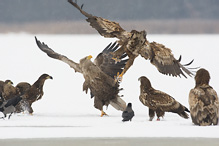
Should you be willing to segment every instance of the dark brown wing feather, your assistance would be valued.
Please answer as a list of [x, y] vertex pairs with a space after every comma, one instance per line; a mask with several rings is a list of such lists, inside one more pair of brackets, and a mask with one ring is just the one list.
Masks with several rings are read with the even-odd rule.
[[[178, 76], [182, 75], [186, 78], [187, 78], [185, 74], [185, 73], [190, 76], [191, 76], [194, 74], [186, 68], [184, 67], [188, 65], [183, 66], [180, 62], [181, 60], [181, 55], [179, 59], [180, 60], [176, 60], [173, 55], [171, 51], [171, 49], [167, 48], [163, 45], [155, 42], [153, 42], [149, 44], [150, 47], [143, 49], [142, 49], [140, 53], [142, 57], [143, 57], [146, 59], [150, 59], [150, 62], [157, 67], [158, 71], [166, 75]], [[191, 64], [192, 62], [188, 63]]]
[[94, 16], [82, 10], [82, 7], [79, 7], [76, 2], [71, 1], [73, 0], [68, 0], [68, 2], [74, 6], [76, 8], [86, 17], [87, 17], [87, 22], [89, 22], [92, 27], [96, 29], [99, 33], [101, 35], [105, 37], [111, 37], [109, 38], [116, 37], [122, 39], [127, 38], [127, 37], [129, 33], [124, 30], [118, 23], [111, 21], [108, 20], [100, 17]]
[[80, 73], [82, 72], [79, 66], [79, 64], [78, 64], [73, 61], [69, 59], [65, 56], [57, 53], [50, 48], [44, 43], [43, 42], [41, 43], [35, 36], [36, 43], [40, 50], [46, 53], [49, 57], [60, 60], [66, 63], [72, 68], [76, 71], [74, 72], [80, 72]]
[[99, 66], [102, 71], [113, 78], [117, 75], [118, 72], [120, 75], [124, 67], [125, 66], [128, 59], [124, 59], [127, 55], [124, 53], [120, 58], [121, 61], [116, 63], [115, 60], [112, 59], [113, 55], [111, 54], [119, 49], [119, 44], [115, 43], [111, 43], [96, 57], [94, 63], [98, 66]]

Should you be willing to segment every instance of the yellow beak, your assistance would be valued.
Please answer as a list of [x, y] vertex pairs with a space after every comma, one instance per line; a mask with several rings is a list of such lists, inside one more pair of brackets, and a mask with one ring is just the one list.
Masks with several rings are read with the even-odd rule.
[[86, 57], [88, 58], [86, 59], [91, 59], [93, 57], [90, 55]]

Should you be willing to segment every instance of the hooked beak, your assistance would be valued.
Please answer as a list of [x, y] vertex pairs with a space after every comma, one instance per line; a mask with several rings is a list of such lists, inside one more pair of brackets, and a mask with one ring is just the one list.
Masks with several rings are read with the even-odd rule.
[[86, 57], [88, 58], [86, 59], [90, 59], [89, 60], [93, 57], [90, 55]]
[[53, 79], [53, 77], [51, 76], [47, 76], [47, 79]]

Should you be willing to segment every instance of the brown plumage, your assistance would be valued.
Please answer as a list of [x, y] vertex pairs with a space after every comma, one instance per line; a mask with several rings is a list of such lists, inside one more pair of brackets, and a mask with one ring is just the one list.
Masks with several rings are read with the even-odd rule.
[[84, 90], [87, 94], [88, 89], [90, 89], [91, 98], [95, 97], [94, 98], [94, 107], [100, 110], [101, 112], [101, 116], [102, 116], [106, 113], [102, 111], [104, 105], [108, 106], [110, 104], [115, 108], [118, 110], [124, 110], [126, 107], [126, 103], [122, 100], [118, 94], [120, 89], [119, 88], [119, 82], [114, 81], [114, 77], [117, 73], [118, 72], [122, 72], [122, 68], [124, 67], [127, 60], [123, 60], [123, 58], [125, 57], [124, 53], [123, 55], [120, 59], [122, 60], [121, 62], [117, 63], [112, 59], [112, 55], [111, 52], [113, 52], [117, 50], [118, 46], [115, 42], [112, 46], [112, 44], [110, 44], [98, 55], [94, 61], [93, 63], [91, 60], [92, 56], [88, 56], [81, 59], [79, 64], [69, 59], [65, 56], [57, 53], [55, 52], [45, 44], [40, 42], [36, 38], [36, 42], [39, 48], [49, 56], [49, 57], [60, 60], [66, 63], [76, 71], [82, 73], [85, 80], [84, 84], [83, 85], [83, 92]]
[[[4, 97], [3, 96], [2, 94], [3, 90], [3, 86], [8, 83], [10, 84], [14, 84], [13, 83], [11, 80], [7, 80], [5, 81], [0, 81], [0, 97]], [[2, 99], [3, 99], [4, 98], [2, 98]]]
[[[43, 90], [43, 88], [45, 80], [49, 79], [53, 79], [50, 75], [46, 74], [42, 74], [38, 79], [33, 85], [31, 85], [30, 89], [25, 92], [22, 96], [22, 98], [26, 100], [30, 105], [31, 106], [33, 102], [34, 102], [41, 99], [44, 93]], [[30, 111], [30, 113], [33, 113], [33, 111]]]
[[174, 98], [167, 94], [161, 91], [157, 90], [152, 87], [150, 82], [149, 79], [144, 76], [143, 76], [139, 78], [140, 84], [140, 94], [139, 98], [142, 103], [143, 104], [149, 108], [149, 112], [150, 120], [151, 122], [154, 117], [156, 111], [156, 113], [159, 121], [159, 117], [165, 116], [164, 115], [164, 113], [167, 112], [177, 113], [177, 114], [186, 119], [190, 118], [189, 117], [187, 113], [185, 113], [190, 111], [184, 106], [174, 99]]
[[190, 90], [189, 97], [190, 112], [192, 120], [192, 121], [195, 125], [204, 126], [212, 125], [216, 125], [218, 124], [219, 112], [218, 114], [219, 107], [219, 103], [217, 94], [215, 90], [209, 85], [210, 75], [208, 71], [204, 69], [199, 69], [196, 74], [195, 79], [195, 84], [196, 82], [195, 88]]
[[67, 1], [71, 4], [81, 12], [88, 19], [86, 19], [90, 24], [90, 25], [98, 31], [100, 35], [106, 37], [111, 38], [115, 37], [119, 39], [118, 42], [121, 46], [118, 50], [113, 53], [113, 58], [115, 58], [115, 60], [119, 61], [122, 54], [125, 53], [128, 55], [129, 59], [125, 66], [123, 71], [120, 75], [119, 77], [123, 77], [122, 76], [132, 65], [136, 57], [140, 55], [147, 60], [149, 59], [152, 64], [156, 66], [156, 67], [160, 73], [168, 75], [177, 76], [183, 75], [186, 79], [186, 74], [185, 76], [184, 71], [188, 76], [194, 75], [184, 66], [186, 66], [190, 65], [193, 61], [193, 60], [189, 63], [185, 65], [180, 64], [181, 59], [181, 55], [177, 61], [173, 55], [170, 49], [165, 47], [164, 45], [154, 42], [150, 43], [146, 38], [146, 31], [139, 31], [133, 30], [129, 32], [125, 30], [116, 22], [110, 21], [106, 19], [89, 14], [83, 10], [82, 11], [83, 4], [80, 8], [75, 1], [74, 3], [72, 0]]
[[17, 84], [16, 87], [19, 94], [19, 95], [23, 95], [24, 93], [30, 89], [31, 85], [29, 83], [25, 82], [21, 82]]
[[7, 81], [3, 84], [2, 91], [2, 98], [3, 96], [4, 100], [7, 100], [14, 97], [18, 95], [18, 93], [17, 88], [13, 86], [13, 82], [9, 80], [5, 80]]
[[[28, 111], [26, 112], [32, 113], [33, 111], [33, 110], [30, 104], [29, 103], [26, 99], [22, 99], [16, 106], [15, 109], [16, 107], [16, 111], [14, 112], [18, 113]], [[18, 96], [21, 96], [31, 88], [31, 85], [29, 83], [25, 82], [21, 82], [17, 84], [16, 87], [18, 92]]]

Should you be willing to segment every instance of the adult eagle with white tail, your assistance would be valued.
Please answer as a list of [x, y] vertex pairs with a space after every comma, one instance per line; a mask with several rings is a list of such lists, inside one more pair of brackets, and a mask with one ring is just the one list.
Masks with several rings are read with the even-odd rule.
[[94, 98], [94, 107], [100, 110], [101, 112], [101, 116], [106, 115], [106, 114], [103, 110], [104, 105], [108, 106], [109, 104], [111, 105], [118, 110], [120, 110], [124, 111], [126, 107], [126, 104], [124, 100], [122, 100], [118, 94], [121, 89], [119, 87], [119, 82], [114, 80], [114, 76], [116, 76], [118, 72], [121, 73], [127, 61], [128, 60], [124, 58], [127, 56], [125, 53], [120, 57], [121, 61], [117, 63], [112, 59], [112, 55], [111, 53], [117, 50], [119, 46], [119, 45], [115, 43], [113, 44], [110, 43], [96, 58], [93, 63], [91, 60], [92, 56], [87, 56], [81, 59], [80, 63], [76, 63], [65, 56], [57, 53], [55, 52], [45, 44], [40, 42], [36, 37], [36, 42], [39, 48], [49, 56], [49, 57], [60, 60], [66, 63], [77, 72], [82, 73], [84, 77], [85, 81], [83, 85], [83, 92], [84, 90], [87, 94], [88, 89], [90, 89], [91, 98], [95, 97]]
[[190, 65], [193, 61], [193, 60], [189, 63], [185, 65], [180, 64], [181, 59], [181, 55], [178, 60], [174, 57], [171, 51], [171, 49], [167, 48], [163, 45], [155, 42], [150, 43], [146, 38], [146, 31], [140, 31], [133, 30], [129, 32], [123, 29], [118, 23], [99, 17], [89, 14], [83, 10], [82, 9], [83, 5], [80, 7], [78, 6], [76, 0], [74, 3], [72, 0], [68, 0], [68, 2], [78, 9], [87, 19], [86, 19], [90, 24], [90, 25], [98, 31], [100, 35], [108, 38], [112, 38], [115, 37], [119, 39], [118, 42], [121, 47], [117, 50], [118, 51], [113, 52], [113, 57], [116, 61], [120, 61], [120, 58], [124, 52], [128, 55], [129, 59], [120, 75], [117, 77], [122, 78], [123, 74], [131, 67], [136, 57], [140, 55], [147, 60], [149, 59], [152, 64], [155, 65], [160, 73], [168, 75], [177, 76], [183, 75], [186, 79], [187, 78], [185, 74], [183, 73], [185, 73], [190, 76], [194, 75], [184, 66], [186, 66]]

